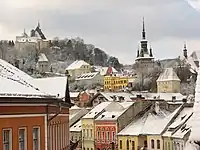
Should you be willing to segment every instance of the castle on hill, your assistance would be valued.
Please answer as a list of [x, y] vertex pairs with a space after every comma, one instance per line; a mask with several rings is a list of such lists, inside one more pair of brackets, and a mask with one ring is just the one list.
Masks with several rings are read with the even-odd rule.
[[28, 34], [27, 34], [24, 28], [24, 31], [21, 36], [16, 36], [15, 46], [17, 50], [23, 51], [28, 46], [32, 46], [32, 47], [37, 49], [39, 50], [44, 48], [48, 48], [49, 46], [49, 40], [47, 40], [45, 36], [40, 27], [40, 23], [38, 21], [38, 24], [35, 29], [32, 29], [29, 36]]

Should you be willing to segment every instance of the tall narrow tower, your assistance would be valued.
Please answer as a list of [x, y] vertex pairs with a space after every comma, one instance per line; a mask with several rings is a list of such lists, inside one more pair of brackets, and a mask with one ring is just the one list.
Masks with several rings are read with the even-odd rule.
[[143, 16], [142, 29], [142, 34], [141, 47], [142, 51], [143, 49], [143, 54], [149, 54], [148, 51], [148, 47], [147, 49], [148, 40], [147, 42], [146, 37], [145, 24], [144, 18]]
[[188, 57], [187, 52], [187, 47], [185, 42], [184, 44], [183, 55], [186, 59]]

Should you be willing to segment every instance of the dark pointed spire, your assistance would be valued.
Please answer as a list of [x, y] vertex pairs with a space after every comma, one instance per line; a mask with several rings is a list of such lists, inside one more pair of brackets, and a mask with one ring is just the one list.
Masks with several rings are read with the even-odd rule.
[[69, 80], [68, 82], [69, 75], [67, 75], [67, 79], [66, 83], [67, 81], [66, 85], [65, 96], [65, 102], [69, 104], [71, 104], [70, 96], [69, 87]]
[[142, 39], [146, 39], [145, 27], [144, 16], [143, 19], [143, 24], [142, 35]]
[[149, 56], [152, 57], [153, 57], [152, 50], [151, 44], [150, 46], [150, 52]]
[[184, 45], [183, 54], [186, 59], [188, 57], [187, 54], [187, 47], [186, 42], [184, 42]]
[[37, 27], [40, 28], [40, 23], [38, 19], [38, 23]]

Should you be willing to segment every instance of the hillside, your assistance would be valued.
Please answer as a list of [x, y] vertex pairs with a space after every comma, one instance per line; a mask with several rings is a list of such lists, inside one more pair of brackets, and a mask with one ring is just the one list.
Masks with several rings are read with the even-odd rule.
[[91, 64], [91, 65], [102, 66], [112, 66], [119, 70], [121, 69], [122, 65], [119, 63], [118, 58], [109, 55], [102, 50], [103, 49], [98, 48], [91, 44], [85, 44], [83, 39], [79, 38], [71, 39], [64, 39], [54, 38], [50, 43], [50, 47], [46, 49], [37, 49], [31, 45], [27, 45], [27, 47], [21, 51], [15, 49], [15, 47], [11, 41], [11, 43], [7, 41], [2, 41], [0, 44], [0, 58], [1, 58], [7, 61], [16, 66], [16, 65], [22, 70], [30, 74], [34, 72], [39, 53], [44, 53], [47, 57], [49, 61], [50, 65], [50, 68], [56, 68], [55, 72], [64, 73], [66, 67], [71, 63], [76, 60], [83, 60]]

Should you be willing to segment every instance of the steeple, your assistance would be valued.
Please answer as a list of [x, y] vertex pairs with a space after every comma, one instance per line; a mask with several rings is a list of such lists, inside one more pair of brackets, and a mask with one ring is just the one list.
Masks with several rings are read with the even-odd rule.
[[40, 28], [40, 23], [38, 19], [38, 23], [37, 27]]
[[187, 55], [187, 46], [185, 41], [184, 45], [183, 54], [185, 58], [189, 57]]
[[145, 27], [144, 16], [143, 18], [143, 25], [142, 34], [142, 38], [143, 40], [146, 39]]

